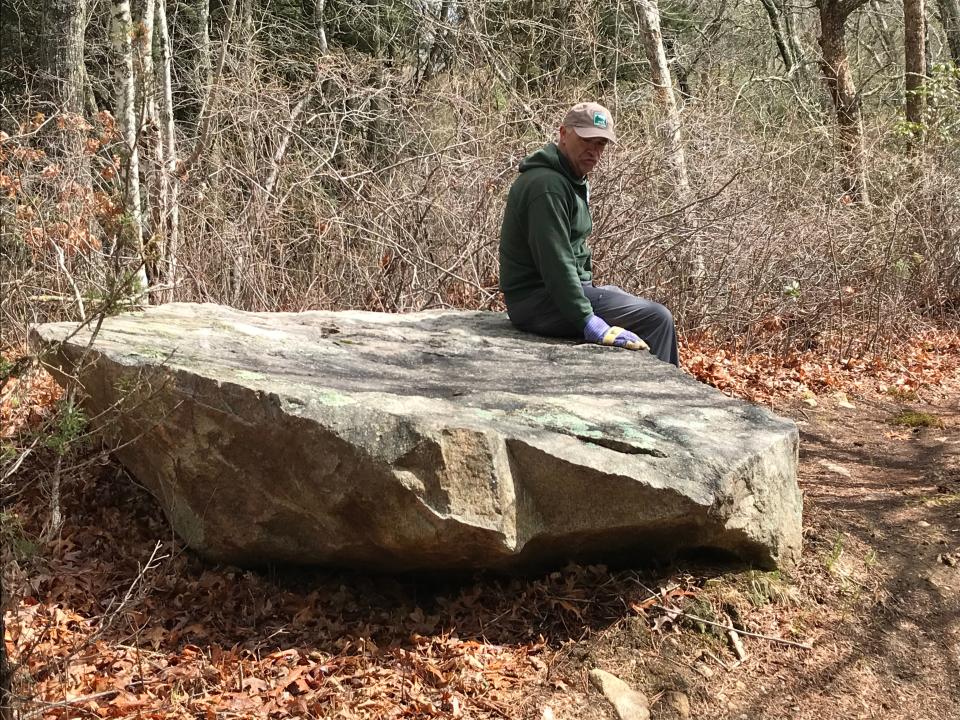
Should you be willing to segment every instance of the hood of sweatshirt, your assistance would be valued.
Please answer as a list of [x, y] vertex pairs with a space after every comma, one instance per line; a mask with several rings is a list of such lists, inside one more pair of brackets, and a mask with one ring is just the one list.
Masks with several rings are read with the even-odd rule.
[[575, 185], [580, 186], [586, 185], [586, 180], [575, 176], [569, 164], [555, 143], [551, 142], [522, 160], [519, 167], [520, 173], [536, 168], [548, 168], [561, 173]]

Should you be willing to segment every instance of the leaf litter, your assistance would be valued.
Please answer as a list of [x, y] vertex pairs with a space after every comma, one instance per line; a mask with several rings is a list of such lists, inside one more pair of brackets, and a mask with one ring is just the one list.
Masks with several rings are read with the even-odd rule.
[[[754, 601], [734, 624], [716, 591], [717, 573], [659, 575], [575, 565], [532, 579], [485, 577], [390, 578], [334, 571], [249, 571], [202, 563], [174, 539], [152, 499], [111, 462], [80, 463], [63, 490], [66, 522], [55, 539], [40, 540], [49, 509], [44, 480], [51, 470], [48, 454], [40, 451], [19, 460], [13, 493], [5, 492], [2, 518], [4, 585], [13, 601], [5, 610], [5, 643], [23, 716], [50, 719], [82, 717], [167, 719], [172, 718], [540, 718], [547, 698], [561, 712], [556, 693], [578, 693], [577, 670], [569, 668], [570, 649], [590, 639], [619, 638], [637, 618], [648, 633], [668, 639], [697, 628], [694, 619], [712, 613], [719, 627], [805, 642], [818, 641], [825, 631], [784, 618], [783, 602]], [[769, 404], [810, 394], [833, 396], [840, 409], [867, 392], [936, 395], [956, 386], [960, 343], [956, 334], [927, 334], [894, 359], [831, 360], [808, 352], [781, 359], [760, 355], [738, 356], [707, 343], [685, 345], [684, 369], [726, 393]], [[54, 416], [61, 390], [45, 372], [33, 370], [8, 379], [0, 393], [0, 434], [6, 451], [23, 450]], [[737, 658], [725, 642], [706, 635], [684, 662], [701, 672], [710, 657], [728, 672]], [[755, 668], [771, 657], [753, 648], [743, 661]], [[803, 651], [780, 647], [775, 664]]]

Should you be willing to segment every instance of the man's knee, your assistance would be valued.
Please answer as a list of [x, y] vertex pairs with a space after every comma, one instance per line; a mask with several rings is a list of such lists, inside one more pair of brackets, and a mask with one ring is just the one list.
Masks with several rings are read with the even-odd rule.
[[670, 310], [665, 306], [659, 303], [653, 302], [651, 309], [651, 316], [655, 323], [661, 327], [673, 327], [674, 323], [674, 319]]

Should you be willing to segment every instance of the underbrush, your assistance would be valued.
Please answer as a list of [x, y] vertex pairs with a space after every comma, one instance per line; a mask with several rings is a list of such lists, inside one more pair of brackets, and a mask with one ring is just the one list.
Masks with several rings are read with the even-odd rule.
[[[845, 607], [857, 601], [873, 570], [865, 550], [839, 533], [808, 543], [805, 563], [794, 575], [688, 566], [636, 571], [577, 565], [531, 578], [463, 577], [391, 577], [333, 571], [275, 569], [259, 572], [201, 562], [173, 536], [156, 503], [88, 434], [85, 420], [46, 374], [34, 367], [6, 380], [0, 399], [3, 439], [2, 564], [9, 605], [5, 616], [15, 703], [24, 712], [57, 719], [81, 716], [179, 718], [220, 713], [306, 717], [387, 717], [399, 711], [437, 717], [541, 719], [544, 706], [576, 695], [579, 675], [593, 665], [610, 668], [654, 694], [680, 692], [692, 702], [706, 702], [716, 673], [728, 675], [741, 666], [753, 671], [769, 662], [803, 664], [807, 646], [826, 631], [817, 621], [826, 602]], [[683, 348], [697, 376], [733, 394], [774, 402], [795, 400], [800, 387], [816, 388], [823, 402], [840, 392], [859, 403], [861, 393], [883, 397], [885, 382], [926, 397], [944, 389], [941, 380], [958, 357], [955, 337], [929, 334], [896, 360], [837, 364], [811, 353], [786, 365], [691, 342]], [[55, 506], [62, 520], [52, 523]]]
[[[843, 595], [843, 545], [837, 534], [808, 585], [767, 574], [672, 569], [658, 574], [575, 566], [533, 579], [408, 580], [331, 573], [256, 573], [202, 564], [173, 538], [154, 501], [126, 477], [90, 431], [76, 388], [62, 393], [24, 346], [29, 323], [64, 320], [92, 322], [145, 301], [212, 301], [256, 311], [357, 308], [394, 312], [432, 308], [503, 309], [497, 290], [497, 239], [504, 198], [520, 159], [544, 142], [563, 106], [553, 97], [519, 97], [477, 76], [439, 82], [433, 90], [384, 107], [383, 97], [405, 97], [389, 73], [379, 89], [362, 81], [375, 67], [337, 56], [324, 68], [327, 93], [310, 108], [311, 121], [294, 133], [287, 130], [293, 91], [279, 83], [241, 89], [212, 120], [218, 131], [206, 158], [179, 179], [183, 228], [175, 288], [153, 287], [144, 296], [133, 280], [143, 264], [150, 279], [162, 282], [162, 246], [148, 240], [142, 254], [124, 244], [123, 169], [113, 118], [23, 117], [16, 134], [0, 137], [1, 260], [0, 467], [4, 599], [16, 703], [38, 717], [198, 717], [226, 709], [238, 715], [382, 716], [398, 707], [439, 717], [540, 717], [529, 687], [543, 686], [583, 638], [628, 637], [640, 647], [661, 647], [676, 634], [686, 666], [731, 668], [739, 660], [730, 629], [804, 644], [815, 626], [816, 595]], [[871, 128], [873, 205], [861, 207], [837, 192], [828, 118], [813, 115], [808, 122], [758, 123], [721, 102], [689, 100], [684, 110], [694, 202], [682, 203], [665, 171], [653, 121], [639, 112], [647, 100], [627, 93], [618, 111], [620, 146], [608, 154], [593, 186], [595, 278], [659, 300], [674, 311], [683, 340], [683, 369], [724, 392], [758, 402], [850, 403], [879, 392], [905, 403], [939, 398], [957, 388], [960, 340], [949, 328], [960, 310], [960, 160], [955, 136], [933, 136], [916, 153], [905, 153], [895, 117]], [[366, 103], [380, 109], [351, 126], [337, 125], [337, 106]], [[913, 411], [892, 420], [911, 427], [936, 424]]]
[[[665, 169], [656, 136], [628, 103], [620, 109], [619, 146], [608, 154], [593, 183], [595, 280], [655, 298], [673, 310], [683, 337], [714, 337], [733, 350], [783, 355], [809, 350], [849, 359], [880, 353], [923, 331], [955, 321], [960, 304], [960, 257], [955, 229], [960, 226], [960, 147], [955, 138], [934, 136], [916, 153], [904, 153], [896, 118], [872, 128], [873, 205], [863, 207], [836, 193], [828, 117], [820, 127], [788, 122], [777, 136], [717, 102], [689, 100], [685, 112], [693, 201], [682, 204]], [[497, 284], [497, 240], [505, 195], [520, 159], [550, 137], [548, 123], [500, 122], [521, 112], [505, 97], [500, 115], [491, 115], [483, 89], [462, 78], [395, 109], [393, 134], [400, 138], [388, 161], [348, 134], [341, 137], [337, 166], [319, 164], [309, 143], [323, 145], [327, 106], [291, 142], [280, 165], [268, 154], [271, 144], [245, 149], [240, 128], [254, 123], [265, 136], [282, 132], [287, 97], [279, 86], [264, 88], [264, 94], [237, 96], [228, 131], [216, 136], [215, 157], [238, 159], [219, 168], [202, 164], [180, 180], [179, 211], [184, 223], [176, 288], [155, 287], [151, 300], [214, 301], [249, 310], [366, 309], [392, 312], [441, 307], [502, 310]], [[147, 243], [142, 258], [124, 244], [123, 173], [117, 130], [108, 112], [90, 121], [70, 117], [22, 119], [19, 134], [0, 139], [0, 252], [4, 259], [2, 312], [5, 344], [22, 342], [27, 322], [88, 317], [115, 312], [139, 299], [134, 280], [142, 261], [149, 277], [162, 281], [163, 245]], [[329, 70], [338, 92], [362, 94], [371, 88], [348, 89], [351, 70], [337, 65]], [[552, 100], [527, 98], [523, 107], [547, 118], [561, 111]], [[263, 174], [271, 167], [272, 194], [251, 197], [249, 179]], [[418, 123], [424, 116], [435, 120], [428, 130]]]

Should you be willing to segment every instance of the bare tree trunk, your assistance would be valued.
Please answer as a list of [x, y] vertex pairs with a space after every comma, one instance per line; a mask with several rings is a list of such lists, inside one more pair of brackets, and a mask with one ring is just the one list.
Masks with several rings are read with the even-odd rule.
[[166, 192], [164, 170], [164, 146], [159, 125], [156, 93], [157, 83], [153, 57], [156, 14], [156, 0], [145, 0], [140, 32], [136, 33], [135, 54], [136, 61], [134, 78], [141, 80], [134, 89], [137, 93], [136, 116], [142, 118], [139, 128], [141, 133], [145, 134], [147, 150], [144, 171], [145, 186], [141, 201], [146, 204], [141, 211], [148, 240], [145, 245], [144, 266], [150, 286], [158, 284], [160, 270], [158, 266], [162, 252], [156, 245], [163, 242], [163, 208]]
[[255, 43], [254, 12], [255, 0], [237, 0], [236, 15], [236, 42], [238, 57], [242, 59], [240, 66], [240, 72], [244, 72], [251, 68]]
[[798, 34], [794, 25], [793, 16], [794, 9], [790, 7], [784, 6], [782, 16], [783, 26], [794, 63], [794, 67], [795, 73], [799, 71], [804, 74], [804, 53], [799, 38]]
[[328, 52], [328, 47], [325, 29], [324, 18], [325, 0], [315, 0], [313, 16], [313, 19], [317, 35], [318, 48], [320, 55], [326, 55]]
[[162, 173], [162, 217], [166, 240], [160, 260], [163, 268], [163, 279], [168, 288], [162, 293], [163, 299], [174, 300], [177, 277], [177, 258], [179, 250], [179, 182], [177, 164], [177, 154], [172, 92], [172, 55], [166, 9], [166, 0], [157, 0], [157, 22], [160, 34], [160, 48], [161, 70], [160, 78], [161, 100], [160, 118], [162, 143], [164, 148], [165, 167]]
[[133, 52], [131, 39], [132, 25], [129, 0], [113, 0], [111, 15], [111, 39], [114, 67], [114, 77], [116, 97], [116, 117], [122, 134], [126, 176], [124, 180], [124, 202], [127, 218], [123, 224], [120, 252], [134, 252], [133, 260], [137, 265], [136, 280], [140, 287], [135, 290], [142, 295], [141, 302], [149, 302], [144, 292], [148, 284], [143, 261], [143, 223], [139, 183], [139, 156], [137, 143], [138, 129], [135, 110], [135, 89], [133, 65]]
[[48, 10], [54, 26], [48, 35], [50, 44], [47, 48], [48, 56], [48, 69], [51, 80], [51, 97], [57, 107], [67, 112], [79, 114], [83, 113], [85, 78], [84, 61], [86, 12], [86, 0], [51, 0]]
[[[438, 12], [437, 21], [434, 26], [430, 44], [423, 58], [423, 69], [419, 79], [418, 87], [430, 81], [441, 62], [445, 46], [448, 40], [451, 8], [451, 0], [442, 0]], [[424, 14], [429, 13], [429, 7], [425, 7]]]
[[[905, 113], [907, 122], [919, 127], [922, 123], [924, 102], [920, 90], [926, 76], [925, 55], [925, 23], [924, 0], [904, 0], [904, 25]], [[915, 135], [920, 136], [920, 131], [916, 130]]]
[[[47, 76], [41, 86], [47, 93], [51, 108], [50, 116], [57, 116], [56, 122], [46, 127], [43, 136], [44, 151], [52, 158], [57, 158], [61, 167], [70, 169], [51, 178], [51, 183], [60, 199], [58, 206], [59, 220], [66, 223], [72, 233], [90, 233], [94, 222], [88, 206], [92, 194], [90, 160], [85, 150], [89, 126], [84, 121], [88, 82], [85, 66], [85, 31], [87, 23], [87, 0], [51, 0], [46, 6], [48, 26], [39, 44]], [[82, 295], [77, 289], [64, 258], [75, 248], [69, 237], [58, 237], [53, 233], [46, 233], [45, 241], [55, 258], [58, 273], [74, 291], [76, 310], [82, 318], [85, 312]], [[16, 202], [5, 194], [0, 200], [0, 226], [4, 225], [5, 215], [18, 212]], [[102, 270], [100, 265], [91, 268], [95, 274]], [[9, 230], [4, 226], [0, 235], [8, 235]], [[0, 45], [0, 55], [7, 49]], [[92, 252], [89, 256], [92, 262], [96, 256]]]
[[940, 11], [939, 18], [947, 37], [950, 53], [953, 63], [956, 68], [960, 69], [960, 0], [938, 0], [938, 6]]
[[[216, 87], [222, 77], [230, 43], [237, 4], [236, 0], [229, 0], [229, 5], [226, 10], [226, 19], [220, 40], [221, 46], [218, 60], [218, 64], [215, 75], [212, 71], [205, 85], [199, 120], [199, 124], [196, 143], [192, 152], [185, 162], [183, 170], [187, 171], [197, 163], [205, 150], [209, 139], [213, 114], [213, 107], [217, 96]], [[209, 35], [206, 36], [206, 42], [209, 49]], [[201, 0], [202, 4], [207, 5], [208, 0]]]
[[681, 124], [660, 29], [660, 20], [658, 8], [655, 0], [637, 0], [645, 50], [651, 67], [651, 73], [657, 101], [664, 113], [664, 120], [661, 126], [666, 160], [672, 172], [676, 190], [681, 202], [685, 204], [689, 202], [690, 192], [686, 162], [681, 137]]
[[210, 91], [213, 72], [210, 45], [210, 0], [199, 0], [197, 10], [198, 19], [197, 36], [198, 47], [194, 81], [196, 97], [200, 104], [200, 109], [197, 115], [198, 130], [202, 121], [204, 104]]
[[768, 17], [778, 50], [788, 75], [792, 75], [796, 66], [796, 60], [793, 55], [792, 48], [788, 39], [788, 32], [782, 10], [776, 0], [761, 0]]
[[851, 201], [869, 204], [869, 195], [867, 185], [867, 166], [860, 101], [853, 79], [845, 43], [845, 23], [851, 13], [867, 0], [818, 0], [821, 26], [821, 34], [819, 41], [823, 53], [822, 68], [824, 81], [833, 103], [838, 125], [838, 138], [845, 168], [841, 180], [841, 190]]
[[[87, 78], [85, 70], [85, 52], [86, 0], [55, 0], [48, 8], [53, 25], [46, 37], [50, 94], [55, 112], [63, 113], [58, 122], [49, 129], [46, 139], [46, 151], [60, 157], [72, 168], [72, 172], [58, 177], [53, 181], [62, 197], [60, 208], [63, 219], [77, 227], [90, 225], [90, 218], [85, 206], [85, 196], [91, 185], [89, 158], [84, 153], [86, 134], [82, 121], [86, 97]], [[51, 234], [46, 239], [54, 248], [58, 258], [64, 250]], [[83, 313], [82, 302], [78, 294], [78, 309]], [[75, 189], [83, 186], [84, 192], [79, 194]], [[62, 272], [66, 273], [66, 267], [61, 267]]]
[[138, 64], [135, 68], [135, 78], [138, 74], [141, 82], [135, 87], [138, 103], [136, 107], [145, 123], [156, 122], [156, 105], [154, 92], [155, 82], [155, 76], [153, 64], [153, 53], [155, 14], [155, 0], [145, 0], [143, 17], [140, 26], [140, 32], [136, 33], [135, 54]]

